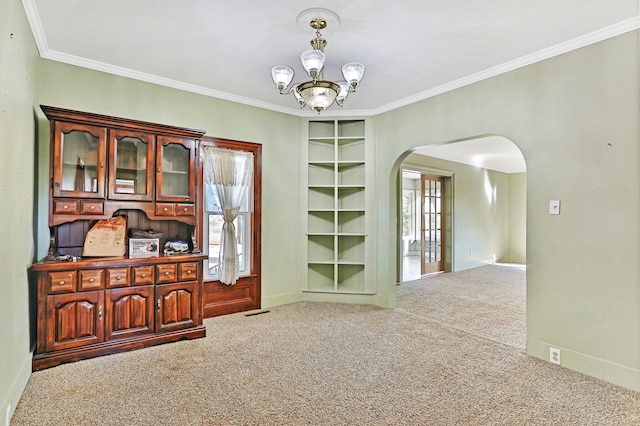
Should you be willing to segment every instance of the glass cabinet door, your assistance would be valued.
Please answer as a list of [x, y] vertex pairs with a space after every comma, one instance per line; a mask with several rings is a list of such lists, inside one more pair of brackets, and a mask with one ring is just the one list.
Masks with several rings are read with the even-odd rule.
[[194, 202], [195, 184], [195, 141], [191, 139], [186, 139], [174, 137], [164, 137], [162, 136], [158, 138], [156, 157], [156, 200], [163, 201]]
[[101, 127], [57, 122], [55, 123], [53, 175], [53, 197], [104, 198], [105, 180], [105, 155], [106, 129]]
[[153, 193], [153, 148], [154, 136], [150, 134], [128, 132], [123, 130], [112, 130], [110, 134], [109, 189], [109, 199], [141, 200], [151, 200]]

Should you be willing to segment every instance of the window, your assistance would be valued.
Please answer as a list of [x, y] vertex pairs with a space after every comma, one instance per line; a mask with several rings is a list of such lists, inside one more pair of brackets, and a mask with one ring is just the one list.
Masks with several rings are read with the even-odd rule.
[[[204, 245], [208, 258], [206, 262], [205, 275], [206, 279], [214, 280], [218, 278], [219, 270], [220, 240], [222, 228], [224, 221], [222, 217], [222, 210], [214, 189], [212, 185], [203, 183], [205, 187], [204, 202], [204, 218], [203, 222], [205, 226], [204, 239]], [[245, 276], [251, 273], [250, 264], [251, 264], [252, 240], [250, 235], [252, 227], [251, 216], [253, 201], [253, 185], [243, 197], [243, 202], [234, 223], [236, 229], [237, 245], [237, 251], [239, 259], [239, 276]]]

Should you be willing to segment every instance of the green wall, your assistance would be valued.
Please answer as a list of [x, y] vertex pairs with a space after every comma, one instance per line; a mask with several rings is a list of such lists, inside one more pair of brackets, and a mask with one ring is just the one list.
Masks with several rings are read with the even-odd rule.
[[506, 262], [522, 263], [526, 263], [526, 212], [527, 202], [526, 198], [527, 194], [527, 178], [526, 173], [514, 173], [509, 175], [509, 249], [507, 254], [502, 260]]
[[[262, 144], [262, 176], [263, 180], [262, 215], [262, 306], [266, 307], [300, 300], [300, 290], [292, 263], [297, 261], [292, 230], [298, 220], [297, 210], [283, 207], [299, 205], [298, 174], [299, 121], [297, 117], [152, 84], [48, 60], [41, 60], [40, 87], [40, 104], [159, 123], [205, 130], [207, 135]], [[38, 257], [46, 255], [48, 244], [47, 209], [48, 203], [47, 185], [49, 148], [48, 119], [39, 111], [40, 134], [39, 143], [41, 153], [40, 168], [38, 222], [39, 226]]]
[[526, 201], [526, 173], [508, 174], [417, 154], [410, 154], [405, 159], [401, 167], [419, 171], [434, 171], [431, 173], [451, 176], [452, 183], [449, 196], [453, 201], [452, 233], [454, 242], [451, 249], [451, 271], [457, 271], [482, 266], [495, 261], [502, 262], [518, 261], [525, 264], [526, 258], [514, 259], [512, 253], [525, 253], [526, 231], [525, 215]]
[[[460, 140], [482, 135], [502, 135], [517, 144], [527, 161], [526, 255], [527, 266], [527, 354], [548, 360], [550, 346], [561, 349], [564, 366], [640, 391], [640, 270], [637, 265], [640, 257], [640, 143], [639, 46], [638, 31], [633, 31], [451, 92], [376, 116], [375, 120], [378, 220], [378, 274], [380, 285], [394, 286], [396, 240], [396, 179], [399, 166], [411, 148]], [[548, 202], [554, 199], [561, 200], [561, 215], [548, 215]]]
[[28, 270], [35, 256], [32, 220], [35, 164], [35, 141], [34, 106], [37, 102], [38, 84], [38, 52], [20, 0], [7, 0], [0, 2], [0, 110], [0, 198], [4, 202], [0, 215], [2, 242], [0, 249], [0, 337], [0, 423], [4, 423], [8, 411], [11, 415], [31, 373], [31, 353], [29, 308], [30, 302]]

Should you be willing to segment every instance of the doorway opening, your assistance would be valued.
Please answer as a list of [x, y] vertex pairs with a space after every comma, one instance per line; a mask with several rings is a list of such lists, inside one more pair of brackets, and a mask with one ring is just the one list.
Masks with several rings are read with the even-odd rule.
[[414, 149], [401, 160], [398, 188], [402, 195], [398, 197], [399, 231], [397, 258], [399, 262], [397, 274], [399, 282], [417, 280], [422, 276], [437, 272], [459, 271], [494, 263], [505, 263], [526, 264], [526, 166], [523, 154], [513, 142], [501, 136], [479, 136], [473, 138]]
[[403, 281], [417, 279], [423, 275], [441, 272], [445, 270], [446, 219], [447, 215], [445, 177], [434, 174], [403, 169], [402, 174], [402, 259]]

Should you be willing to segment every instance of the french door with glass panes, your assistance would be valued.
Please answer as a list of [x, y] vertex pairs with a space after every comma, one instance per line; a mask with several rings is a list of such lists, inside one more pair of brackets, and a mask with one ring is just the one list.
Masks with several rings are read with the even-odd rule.
[[421, 211], [421, 274], [426, 274], [443, 271], [444, 269], [444, 258], [443, 254], [444, 240], [444, 216], [443, 212], [444, 188], [444, 179], [441, 177], [423, 174], [421, 177], [421, 192], [422, 196]]

